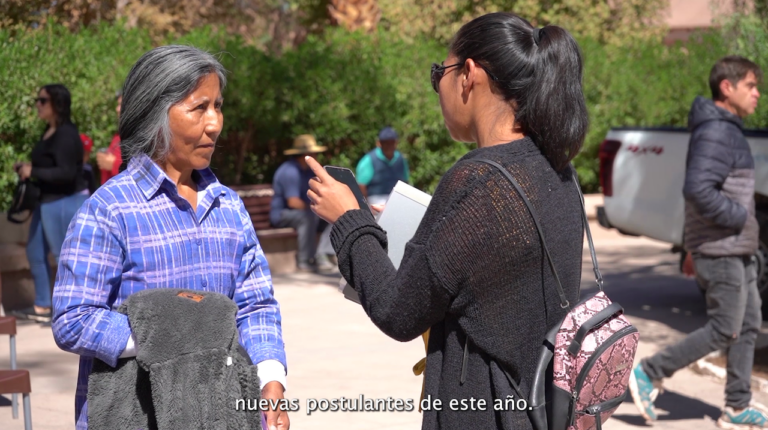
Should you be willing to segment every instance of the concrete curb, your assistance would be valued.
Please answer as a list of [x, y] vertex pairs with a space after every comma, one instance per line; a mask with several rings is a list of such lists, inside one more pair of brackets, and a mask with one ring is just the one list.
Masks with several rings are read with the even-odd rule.
[[[725, 382], [727, 375], [726, 369], [706, 360], [709, 358], [714, 358], [721, 357], [724, 353], [721, 351], [716, 351], [697, 361], [689, 366], [690, 369], [697, 373], [713, 377], [721, 382]], [[751, 389], [756, 392], [768, 393], [768, 379], [758, 377], [753, 375], [751, 378]]]

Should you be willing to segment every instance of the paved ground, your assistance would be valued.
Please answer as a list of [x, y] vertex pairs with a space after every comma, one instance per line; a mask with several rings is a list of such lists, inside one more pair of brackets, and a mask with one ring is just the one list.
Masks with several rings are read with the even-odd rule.
[[[276, 295], [282, 307], [289, 372], [287, 397], [301, 399], [301, 411], [292, 415], [293, 429], [420, 429], [420, 413], [414, 412], [305, 413], [307, 399], [351, 397], [418, 399], [422, 381], [411, 373], [411, 366], [424, 355], [421, 339], [405, 344], [388, 339], [372, 325], [359, 306], [343, 299], [337, 289], [338, 278], [312, 275], [279, 276], [274, 280]], [[693, 282], [677, 275], [677, 260], [666, 245], [644, 239], [624, 237], [593, 226], [609, 295], [624, 306], [631, 320], [641, 331], [641, 341], [638, 358], [652, 352], [698, 327], [704, 319], [703, 301]], [[35, 325], [24, 325], [19, 328], [18, 343], [20, 365], [31, 370], [33, 379], [33, 421], [35, 429], [54, 430], [72, 428], [74, 387], [77, 368], [77, 358], [57, 349], [48, 330]], [[714, 429], [723, 396], [723, 384], [685, 369], [666, 383], [667, 392], [658, 399], [661, 419], [654, 427], [658, 429]], [[625, 430], [645, 427], [631, 403], [626, 402], [605, 426], [605, 430]], [[23, 428], [22, 420], [11, 420], [10, 397], [0, 398], [0, 430], [17, 430]], [[8, 368], [8, 341], [0, 338], [0, 368]], [[584, 288], [592, 288], [592, 271], [585, 253]], [[768, 404], [768, 396], [760, 394], [756, 399]]]

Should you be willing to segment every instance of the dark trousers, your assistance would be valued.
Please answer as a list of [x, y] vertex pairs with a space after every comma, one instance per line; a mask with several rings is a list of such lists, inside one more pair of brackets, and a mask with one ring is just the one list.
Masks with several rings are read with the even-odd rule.
[[710, 257], [694, 255], [693, 259], [698, 283], [705, 289], [708, 319], [706, 325], [690, 334], [680, 342], [669, 347], [642, 361], [643, 368], [652, 380], [661, 380], [712, 352], [725, 349], [727, 356], [727, 378], [725, 390], [725, 405], [737, 409], [747, 407], [751, 399], [750, 381], [754, 357], [755, 342], [762, 322], [760, 294], [757, 287], [756, 264], [752, 257]]
[[309, 264], [311, 259], [315, 257], [317, 245], [317, 229], [319, 218], [308, 208], [303, 210], [293, 209], [284, 209], [281, 213], [280, 220], [277, 226], [282, 228], [289, 227], [296, 229], [298, 237], [298, 248], [297, 259], [299, 264]]

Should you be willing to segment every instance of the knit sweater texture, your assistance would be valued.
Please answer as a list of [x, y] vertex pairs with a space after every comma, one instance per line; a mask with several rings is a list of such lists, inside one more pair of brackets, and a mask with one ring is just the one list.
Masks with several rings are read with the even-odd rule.
[[[400, 268], [396, 270], [387, 256], [387, 236], [370, 214], [361, 210], [347, 211], [334, 225], [331, 235], [342, 275], [357, 291], [367, 315], [384, 333], [399, 341], [411, 341], [430, 328], [427, 358], [425, 396], [442, 400], [442, 410], [424, 410], [422, 430], [451, 429], [532, 429], [526, 411], [495, 411], [494, 401], [512, 396], [516, 399], [528, 397], [539, 348], [547, 330], [565, 317], [534, 223], [518, 193], [497, 169], [471, 159], [484, 158], [499, 162], [517, 179], [536, 210], [568, 300], [572, 303], [578, 302], [581, 273], [583, 229], [579, 196], [569, 170], [557, 174], [531, 139], [525, 138], [511, 143], [473, 150], [466, 155], [443, 176], [414, 238], [408, 243]], [[451, 400], [472, 400], [485, 399], [485, 410], [452, 410]], [[465, 383], [460, 382], [464, 349], [468, 336], [469, 340]], [[499, 366], [505, 367], [515, 379], [517, 388], [508, 382]]]

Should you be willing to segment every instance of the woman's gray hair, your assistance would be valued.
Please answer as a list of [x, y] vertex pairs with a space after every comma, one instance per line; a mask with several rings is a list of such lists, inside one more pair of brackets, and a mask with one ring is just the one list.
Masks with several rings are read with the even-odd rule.
[[153, 49], [144, 54], [133, 66], [127, 77], [122, 90], [123, 97], [119, 125], [119, 134], [121, 138], [121, 150], [123, 158], [126, 162], [136, 155], [146, 154], [156, 161], [165, 158], [170, 150], [171, 136], [169, 120], [169, 109], [183, 100], [196, 89], [201, 79], [212, 73], [217, 74], [222, 92], [226, 84], [225, 69], [212, 55], [194, 47], [179, 45], [169, 45]]

